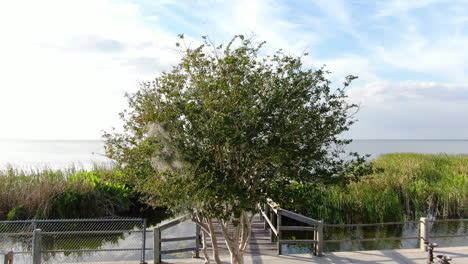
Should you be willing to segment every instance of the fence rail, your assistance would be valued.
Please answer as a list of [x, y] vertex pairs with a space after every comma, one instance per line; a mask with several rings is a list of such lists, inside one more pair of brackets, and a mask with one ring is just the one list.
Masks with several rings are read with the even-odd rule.
[[[0, 248], [8, 251], [3, 253], [0, 259], [4, 257], [3, 263], [8, 264], [13, 263], [13, 259], [15, 255], [19, 255], [24, 256], [19, 259], [15, 260], [15, 264], [24, 263], [31, 263], [35, 264], [48, 263], [56, 263], [55, 257], [57, 253], [86, 253], [109, 252], [113, 251], [142, 252], [138, 259], [141, 263], [145, 263], [145, 249], [146, 232], [142, 232], [146, 227], [146, 220], [138, 218], [119, 218], [117, 219], [77, 219], [55, 220], [31, 220], [9, 221], [0, 221]], [[116, 248], [102, 248], [107, 241], [117, 241], [122, 234], [128, 235], [133, 234], [132, 239], [124, 246]], [[62, 259], [68, 256], [63, 254]], [[96, 258], [96, 263], [100, 259]]]
[[[83, 253], [98, 252], [116, 252], [120, 251], [135, 252], [141, 251], [140, 263], [146, 263], [146, 252], [152, 250], [155, 264], [161, 263], [161, 255], [192, 251], [194, 257], [198, 257], [202, 246], [201, 239], [201, 230], [197, 225], [194, 235], [175, 237], [163, 237], [161, 232], [191, 219], [189, 215], [184, 215], [170, 221], [160, 224], [153, 228], [147, 229], [146, 219], [81, 219], [57, 220], [0, 221], [0, 249], [6, 249], [6, 251], [0, 251], [0, 260], [4, 260], [3, 264], [11, 264], [15, 255], [30, 255], [32, 260], [26, 263], [41, 264], [48, 261], [43, 259], [47, 254], [79, 252]], [[322, 256], [324, 243], [335, 243], [365, 241], [412, 240], [420, 240], [421, 249], [425, 249], [424, 242], [437, 238], [468, 237], [468, 234], [449, 234], [431, 235], [429, 227], [431, 223], [450, 222], [467, 222], [468, 219], [452, 219], [438, 220], [422, 218], [418, 221], [408, 221], [364, 224], [326, 224], [322, 221], [316, 220], [282, 208], [269, 199], [263, 206], [259, 205], [260, 215], [264, 223], [264, 230], [269, 229], [271, 242], [277, 241], [277, 254], [282, 254], [282, 244], [307, 244], [312, 245], [313, 253], [317, 256]], [[403, 224], [419, 224], [419, 236], [368, 238], [344, 239], [324, 239], [324, 228], [337, 228], [400, 225]], [[67, 238], [88, 237], [94, 238], [124, 235], [132, 234], [135, 243], [116, 248], [88, 248], [84, 247], [76, 249], [63, 247], [58, 249], [46, 244], [57, 237]], [[313, 239], [284, 239], [283, 231], [290, 231], [311, 232]], [[163, 250], [162, 243], [195, 240], [195, 246]], [[11, 238], [27, 244], [25, 248], [18, 250], [2, 245], [2, 239]], [[152, 239], [153, 245], [146, 246], [147, 233], [152, 233]], [[286, 219], [292, 219], [300, 224], [289, 225]]]

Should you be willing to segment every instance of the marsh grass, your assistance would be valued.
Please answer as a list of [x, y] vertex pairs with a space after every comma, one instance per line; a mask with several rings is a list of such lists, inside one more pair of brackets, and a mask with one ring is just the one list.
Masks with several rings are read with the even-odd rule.
[[11, 166], [0, 171], [0, 220], [5, 219], [17, 220], [27, 218], [46, 218], [89, 217], [111, 215], [120, 210], [128, 209], [130, 205], [130, 190], [124, 186], [111, 184], [104, 179], [115, 172], [107, 166], [95, 165], [92, 171], [73, 166], [67, 169], [57, 170], [48, 168], [30, 169], [16, 169]]
[[345, 186], [305, 186], [294, 182], [275, 197], [283, 207], [292, 209], [318, 219], [323, 219], [329, 223], [364, 223], [398, 221], [405, 219], [414, 219], [424, 216], [431, 216], [439, 218], [451, 218], [468, 217], [468, 155], [423, 154], [405, 153], [395, 153], [381, 156], [373, 161], [374, 173], [363, 177], [357, 182], [353, 182]]

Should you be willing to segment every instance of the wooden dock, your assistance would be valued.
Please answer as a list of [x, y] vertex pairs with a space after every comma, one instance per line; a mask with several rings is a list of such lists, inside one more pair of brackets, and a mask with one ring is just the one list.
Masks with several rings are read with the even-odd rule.
[[[253, 221], [252, 225], [251, 238], [249, 244], [246, 250], [246, 255], [276, 255], [277, 251], [277, 245], [275, 242], [271, 242], [269, 229], [264, 230], [264, 222], [260, 219], [259, 215], [255, 215]], [[228, 249], [225, 243], [219, 223], [214, 223], [217, 241], [218, 246], [220, 255], [229, 255]], [[208, 236], [207, 240], [208, 248], [211, 249], [212, 243]], [[210, 257], [212, 256], [210, 249]], [[234, 231], [231, 228], [230, 231]]]

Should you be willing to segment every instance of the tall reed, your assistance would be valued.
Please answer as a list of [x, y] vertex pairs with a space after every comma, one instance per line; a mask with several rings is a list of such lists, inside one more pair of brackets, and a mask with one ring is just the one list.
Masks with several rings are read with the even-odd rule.
[[462, 155], [395, 153], [382, 156], [372, 161], [375, 173], [363, 177], [357, 182], [353, 182], [345, 186], [307, 186], [296, 183], [292, 183], [286, 188], [279, 189], [275, 198], [282, 206], [331, 223], [347, 223], [396, 221], [404, 219], [414, 219], [421, 216], [430, 216], [448, 218], [468, 217], [468, 156]]
[[91, 171], [73, 167], [63, 170], [54, 170], [46, 168], [24, 170], [11, 167], [0, 171], [0, 220], [5, 219], [9, 216], [15, 218], [43, 218], [52, 217], [57, 218], [80, 217], [89, 217], [111, 215], [120, 210], [125, 210], [130, 206], [131, 190], [123, 186], [112, 184], [100, 178], [114, 172], [105, 168], [96, 167]]

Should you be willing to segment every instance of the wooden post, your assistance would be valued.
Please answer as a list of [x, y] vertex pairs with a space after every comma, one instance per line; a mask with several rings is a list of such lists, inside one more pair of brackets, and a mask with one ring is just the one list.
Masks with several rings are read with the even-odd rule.
[[[312, 249], [313, 249], [313, 253], [316, 257], [317, 255], [317, 244], [313, 244]], [[317, 234], [317, 227], [316, 230], [313, 231], [313, 239], [314, 241], [318, 241], [317, 238], [318, 237]]]
[[158, 227], [154, 227], [153, 232], [153, 254], [154, 264], [160, 264], [161, 262], [161, 231]]
[[[276, 222], [276, 220], [277, 216], [273, 210], [270, 210], [270, 220], [273, 226], [275, 226]], [[270, 242], [274, 242], [275, 234], [271, 228], [270, 229]]]
[[281, 238], [281, 223], [282, 217], [280, 211], [278, 211], [277, 220], [277, 233], [278, 231], [277, 238], [277, 255], [282, 255], [282, 247], [280, 242]]
[[429, 229], [428, 226], [429, 222], [427, 218], [423, 217], [421, 218], [420, 219], [420, 249], [426, 251], [427, 251], [427, 246], [426, 248], [425, 242], [428, 242], [429, 240], [428, 233]]
[[196, 229], [195, 234], [196, 238], [195, 239], [195, 246], [196, 248], [193, 255], [193, 258], [199, 258], [200, 256], [199, 252], [200, 254], [201, 240], [201, 229], [199, 225], [197, 223], [196, 225]]
[[13, 252], [11, 251], [6, 253], [5, 252], [4, 260], [4, 264], [13, 264]]
[[41, 229], [34, 229], [33, 233], [32, 250], [32, 263], [35, 264], [41, 264], [41, 252], [42, 248], [41, 241]]
[[323, 221], [319, 221], [317, 225], [317, 244], [316, 255], [320, 257], [321, 256], [323, 256], [323, 239], [324, 241], [323, 228], [324, 224]]
[[[269, 206], [268, 204], [265, 204], [265, 214], [267, 218], [269, 214], [270, 213]], [[268, 226], [268, 224], [265, 218], [264, 220], [263, 218], [264, 222], [264, 230], [267, 230]]]

